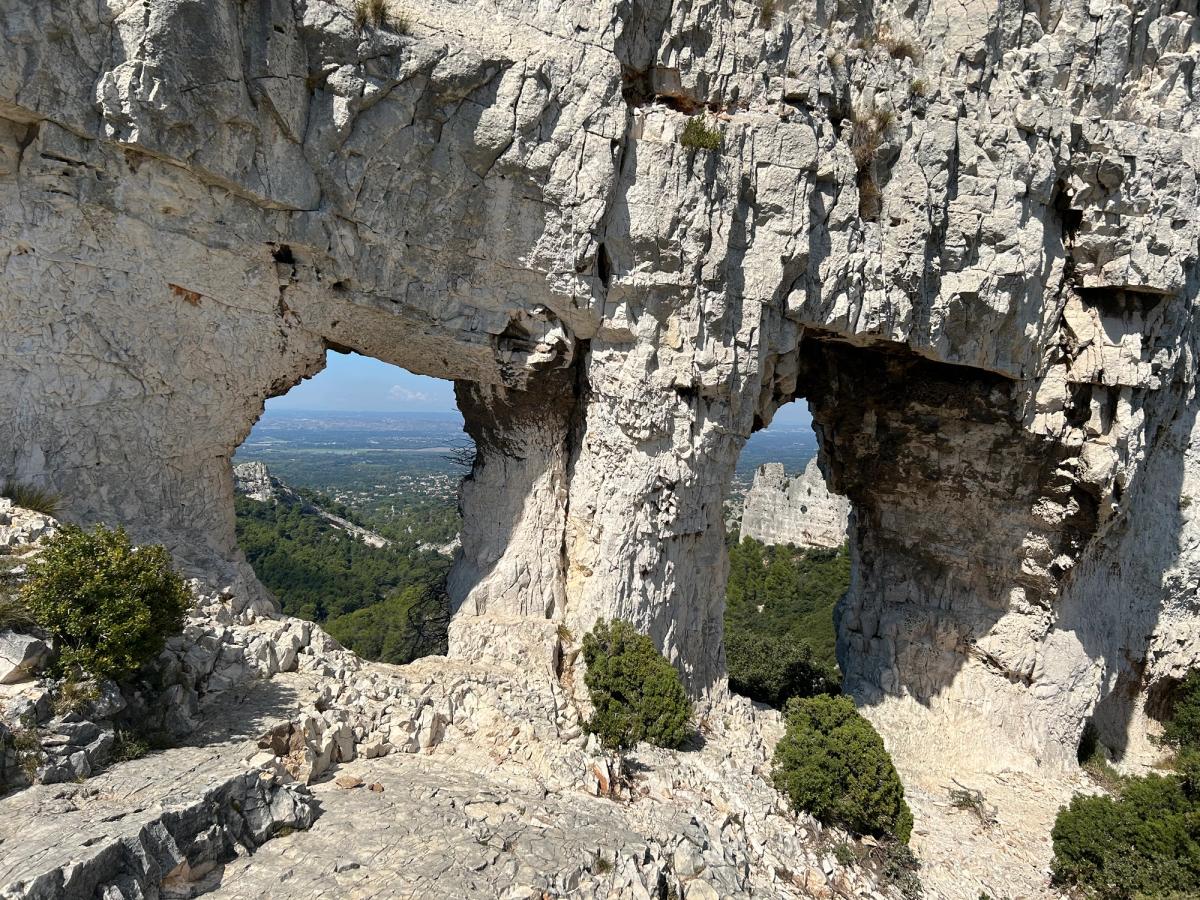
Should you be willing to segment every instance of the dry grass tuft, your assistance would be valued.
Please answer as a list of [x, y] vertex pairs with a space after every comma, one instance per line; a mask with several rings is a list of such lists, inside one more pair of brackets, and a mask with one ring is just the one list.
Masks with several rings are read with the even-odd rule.
[[919, 61], [923, 54], [922, 50], [911, 35], [900, 31], [887, 23], [883, 23], [878, 27], [874, 42], [885, 49], [891, 57], [898, 60], [906, 58]]
[[393, 10], [387, 0], [355, 0], [354, 13], [354, 23], [356, 28], [361, 30], [369, 25], [377, 29], [388, 28], [396, 33], [405, 34], [409, 33], [410, 24], [408, 18], [404, 13]]

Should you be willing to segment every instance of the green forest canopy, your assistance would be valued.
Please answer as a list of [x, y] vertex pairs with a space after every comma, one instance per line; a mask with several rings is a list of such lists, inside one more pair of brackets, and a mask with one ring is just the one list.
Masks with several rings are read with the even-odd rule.
[[768, 546], [750, 538], [738, 539], [734, 533], [729, 546], [730, 573], [726, 591], [725, 634], [751, 633], [780, 637], [810, 647], [813, 661], [833, 671], [837, 669], [835, 650], [836, 636], [833, 623], [833, 609], [850, 584], [850, 559], [848, 549], [798, 548], [790, 545]]
[[[407, 505], [400, 516], [384, 522], [360, 522], [396, 542], [390, 546], [377, 549], [340, 530], [298, 501], [261, 502], [238, 496], [236, 503], [238, 541], [258, 577], [277, 596], [284, 612], [322, 624], [333, 637], [365, 658], [400, 664], [425, 655], [445, 652], [449, 607], [444, 585], [451, 561], [435, 550], [420, 545], [447, 543], [457, 530], [457, 514], [451, 505], [418, 499]], [[316, 493], [305, 491], [305, 499], [340, 516], [357, 520], [350, 510]]]

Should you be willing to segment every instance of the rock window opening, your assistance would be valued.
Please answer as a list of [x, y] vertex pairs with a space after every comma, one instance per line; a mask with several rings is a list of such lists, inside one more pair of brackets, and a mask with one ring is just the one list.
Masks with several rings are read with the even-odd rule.
[[850, 560], [847, 545], [849, 501], [828, 491], [817, 461], [817, 443], [806, 403], [792, 403], [778, 410], [769, 426], [755, 432], [742, 450], [732, 483], [727, 514], [729, 565], [724, 622], [727, 666], [732, 691], [779, 708], [791, 697], [838, 692], [841, 679], [835, 654], [834, 608], [850, 584]]
[[473, 461], [474, 447], [464, 433], [451, 382], [414, 375], [401, 368], [359, 355], [329, 350], [324, 370], [266, 403], [264, 413], [234, 456], [235, 506], [238, 544], [262, 584], [272, 592], [284, 613], [316, 622], [344, 645], [364, 658], [399, 664], [446, 651], [450, 606], [445, 583], [459, 544], [458, 486]]

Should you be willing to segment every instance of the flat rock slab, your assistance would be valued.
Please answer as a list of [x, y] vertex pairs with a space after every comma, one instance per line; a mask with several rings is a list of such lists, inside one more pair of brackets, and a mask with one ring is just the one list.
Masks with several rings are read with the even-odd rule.
[[311, 786], [323, 811], [311, 829], [276, 838], [255, 853], [227, 865], [220, 888], [205, 896], [222, 900], [265, 900], [285, 895], [293, 900], [324, 898], [496, 898], [559, 896], [596, 877], [615, 886], [595, 896], [615, 896], [624, 871], [647, 857], [647, 841], [630, 829], [621, 804], [580, 794], [547, 795], [531, 780], [469, 772], [456, 759], [395, 754], [380, 759], [361, 759], [340, 767], [340, 773], [383, 785], [383, 791], [344, 790], [332, 779]]
[[[148, 832], [160, 831], [165, 811], [190, 815], [196, 807], [212, 802], [213, 792], [247, 771], [242, 760], [256, 749], [255, 736], [273, 724], [292, 717], [309, 684], [300, 676], [256, 683], [244, 694], [226, 697], [209, 712], [214, 726], [198, 734], [193, 745], [174, 748], [115, 765], [81, 784], [37, 785], [0, 798], [0, 897], [75, 896], [55, 886], [56, 872], [79, 872], [98, 865], [119, 846], [135, 847]], [[40, 881], [52, 885], [44, 889], [32, 887]]]

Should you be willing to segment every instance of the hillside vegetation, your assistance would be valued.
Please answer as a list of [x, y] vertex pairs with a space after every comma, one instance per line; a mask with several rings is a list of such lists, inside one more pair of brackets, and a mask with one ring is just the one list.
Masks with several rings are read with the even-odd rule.
[[361, 522], [349, 508], [315, 492], [304, 491], [304, 500], [339, 516], [368, 526], [394, 542], [380, 549], [361, 542], [295, 501], [263, 502], [242, 497], [236, 499], [238, 542], [261, 581], [277, 596], [284, 612], [322, 624], [331, 635], [364, 658], [403, 664], [421, 656], [445, 652], [449, 608], [444, 586], [451, 560], [427, 545], [448, 543], [458, 523], [453, 507], [442, 502], [417, 500], [386, 521]]
[[730, 571], [726, 592], [725, 628], [727, 663], [732, 691], [782, 709], [790, 698], [836, 693], [841, 680], [835, 656], [834, 607], [849, 585], [850, 563], [848, 548], [830, 549], [767, 546], [750, 538], [737, 539], [735, 534], [729, 547]]

